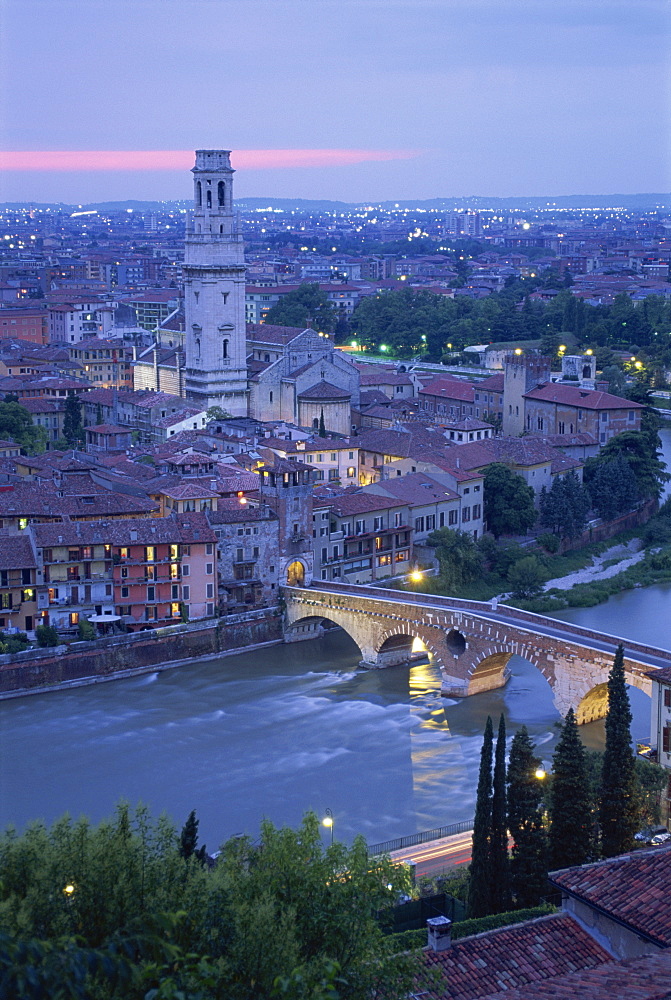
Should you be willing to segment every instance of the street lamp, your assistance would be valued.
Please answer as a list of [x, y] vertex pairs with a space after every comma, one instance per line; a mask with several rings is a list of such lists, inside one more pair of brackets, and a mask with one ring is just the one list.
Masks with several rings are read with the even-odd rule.
[[536, 768], [534, 773], [536, 778], [543, 781], [546, 777], [546, 773], [545, 769], [541, 766]]
[[333, 845], [334, 833], [334, 820], [332, 810], [328, 808], [325, 811], [325, 815], [322, 821], [322, 824], [325, 828], [330, 829], [331, 839], [331, 845]]

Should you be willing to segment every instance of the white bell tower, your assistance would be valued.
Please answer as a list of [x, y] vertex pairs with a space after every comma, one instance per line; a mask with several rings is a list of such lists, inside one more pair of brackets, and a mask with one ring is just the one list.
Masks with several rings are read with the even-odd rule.
[[203, 407], [218, 406], [234, 416], [246, 416], [248, 411], [248, 388], [246, 362], [245, 308], [245, 266], [243, 241], [233, 213], [232, 180], [234, 172], [230, 164], [230, 150], [197, 150], [194, 169], [194, 206], [187, 216], [183, 273], [184, 277], [186, 339], [186, 397]]

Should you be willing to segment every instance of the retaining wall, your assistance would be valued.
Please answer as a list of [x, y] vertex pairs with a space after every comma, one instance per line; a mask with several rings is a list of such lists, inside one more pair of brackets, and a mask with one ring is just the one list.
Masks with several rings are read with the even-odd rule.
[[102, 638], [94, 642], [79, 642], [51, 648], [37, 649], [0, 656], [0, 699], [47, 690], [90, 683], [177, 666], [198, 658], [225, 653], [242, 652], [251, 647], [282, 641], [282, 618], [277, 609], [264, 609], [255, 612], [207, 622], [173, 626], [163, 629]]

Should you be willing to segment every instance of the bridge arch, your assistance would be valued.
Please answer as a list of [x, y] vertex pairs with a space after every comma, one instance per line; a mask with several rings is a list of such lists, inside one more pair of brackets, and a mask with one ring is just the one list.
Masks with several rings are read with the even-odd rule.
[[383, 631], [378, 638], [375, 650], [376, 657], [374, 665], [380, 667], [394, 665], [408, 661], [412, 653], [413, 640], [418, 639], [432, 656], [436, 664], [442, 669], [443, 663], [441, 652], [428, 628], [419, 627], [414, 623], [409, 623]]

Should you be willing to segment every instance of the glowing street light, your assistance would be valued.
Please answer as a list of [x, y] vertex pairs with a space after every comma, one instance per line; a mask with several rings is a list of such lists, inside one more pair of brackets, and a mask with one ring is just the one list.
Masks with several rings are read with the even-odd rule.
[[380, 351], [385, 352], [388, 350], [388, 345], [384, 344], [381, 344], [380, 347]]
[[331, 839], [330, 838], [331, 845], [333, 845], [334, 831], [334, 819], [333, 814], [331, 809], [327, 808], [325, 811], [325, 815], [322, 821], [322, 824], [325, 828], [330, 829]]
[[414, 583], [420, 583], [423, 579], [423, 573], [419, 570], [414, 570], [409, 573], [409, 579]]
[[545, 769], [541, 765], [534, 771], [535, 777], [539, 780], [543, 780], [547, 777]]
[[520, 348], [518, 348], [514, 350], [515, 355], [519, 356], [523, 354], [523, 350]]

